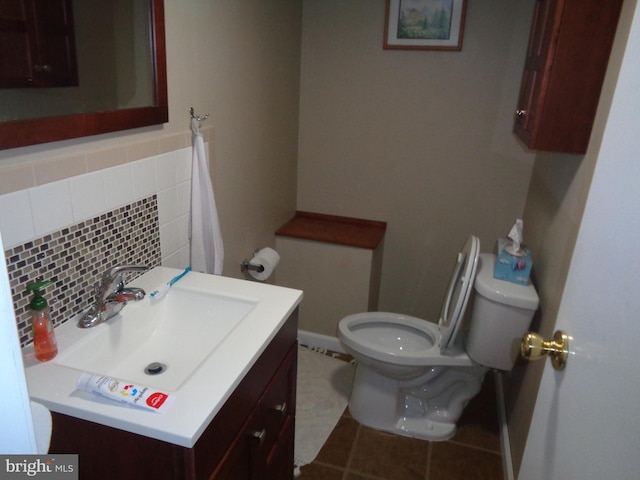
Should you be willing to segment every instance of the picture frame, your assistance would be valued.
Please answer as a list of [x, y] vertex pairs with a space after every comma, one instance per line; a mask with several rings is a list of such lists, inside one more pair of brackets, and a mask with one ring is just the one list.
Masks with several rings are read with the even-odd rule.
[[462, 47], [467, 0], [387, 0], [386, 5], [384, 40], [383, 49], [418, 50], [441, 50], [460, 51]]

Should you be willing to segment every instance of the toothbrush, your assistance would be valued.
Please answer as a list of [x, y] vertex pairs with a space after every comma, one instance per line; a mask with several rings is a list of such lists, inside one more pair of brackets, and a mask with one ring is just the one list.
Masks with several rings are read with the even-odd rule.
[[191, 266], [188, 266], [183, 272], [173, 278], [165, 285], [161, 287], [156, 289], [149, 294], [152, 300], [159, 300], [163, 298], [168, 292], [171, 287], [191, 270]]

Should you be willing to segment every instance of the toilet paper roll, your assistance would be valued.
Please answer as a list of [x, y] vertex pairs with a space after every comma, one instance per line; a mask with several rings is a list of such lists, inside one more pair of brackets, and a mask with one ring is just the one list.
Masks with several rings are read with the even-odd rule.
[[280, 260], [280, 256], [273, 248], [265, 247], [257, 252], [249, 262], [249, 264], [258, 266], [259, 265], [263, 265], [264, 271], [260, 272], [253, 270], [249, 270], [249, 274], [256, 279], [262, 281], [266, 280], [273, 272]]

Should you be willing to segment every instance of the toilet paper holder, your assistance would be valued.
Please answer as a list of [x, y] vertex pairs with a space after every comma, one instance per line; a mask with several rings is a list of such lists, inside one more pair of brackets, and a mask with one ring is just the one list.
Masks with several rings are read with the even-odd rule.
[[[260, 273], [264, 272], [265, 268], [262, 264], [250, 264], [248, 259], [245, 258], [241, 263], [240, 266], [241, 273], [243, 273], [247, 271], [255, 271], [259, 273]], [[253, 255], [254, 257], [260, 250], [261, 249], [258, 249], [254, 250]]]
[[269, 247], [265, 247], [254, 251], [252, 259], [246, 259], [241, 263], [240, 268], [242, 273], [246, 273], [250, 276], [259, 281], [264, 281], [272, 275], [280, 260], [279, 254], [273, 249]]
[[246, 259], [242, 261], [240, 267], [242, 274], [246, 271], [252, 270], [256, 271], [260, 273], [264, 272], [265, 268], [262, 264], [255, 265], [248, 263], [250, 262]]

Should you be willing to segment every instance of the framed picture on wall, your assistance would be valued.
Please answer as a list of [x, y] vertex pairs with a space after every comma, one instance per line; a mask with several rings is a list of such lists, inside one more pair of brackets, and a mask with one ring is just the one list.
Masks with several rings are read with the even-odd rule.
[[384, 39], [384, 49], [419, 50], [461, 50], [462, 46], [466, 6], [466, 0], [387, 0]]

